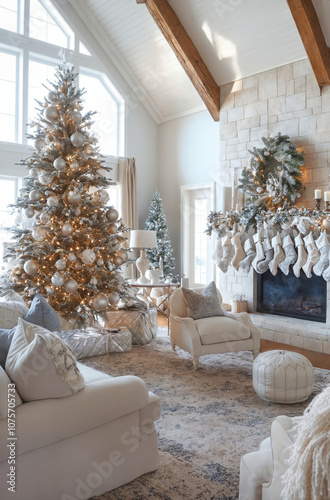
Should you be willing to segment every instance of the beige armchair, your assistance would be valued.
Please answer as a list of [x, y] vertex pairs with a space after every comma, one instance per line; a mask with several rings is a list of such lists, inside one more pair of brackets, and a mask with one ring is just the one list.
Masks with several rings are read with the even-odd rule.
[[[252, 351], [255, 357], [259, 352], [260, 344], [260, 334], [247, 313], [242, 313], [236, 314], [223, 311], [224, 316], [215, 316], [203, 318], [195, 320], [188, 316], [187, 307], [181, 287], [171, 294], [170, 303], [170, 337], [173, 350], [178, 346], [193, 355], [193, 366], [197, 370], [200, 356], [204, 355], [240, 351]], [[204, 288], [195, 288], [191, 290], [201, 293]], [[222, 304], [222, 297], [218, 290], [219, 303]]]

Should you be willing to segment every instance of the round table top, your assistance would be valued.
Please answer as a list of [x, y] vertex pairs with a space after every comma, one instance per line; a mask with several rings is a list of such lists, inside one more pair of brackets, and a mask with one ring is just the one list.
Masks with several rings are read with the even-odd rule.
[[143, 283], [139, 283], [135, 282], [136, 283], [130, 283], [129, 285], [133, 287], [140, 287], [138, 288], [147, 287], [163, 287], [176, 286], [176, 287], [180, 286], [180, 283], [168, 283], [164, 282], [154, 283], [146, 283], [148, 284]]

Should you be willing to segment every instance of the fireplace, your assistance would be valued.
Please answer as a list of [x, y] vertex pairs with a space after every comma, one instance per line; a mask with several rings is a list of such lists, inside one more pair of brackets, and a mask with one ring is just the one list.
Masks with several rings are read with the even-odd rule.
[[326, 323], [327, 289], [327, 284], [324, 279], [313, 274], [311, 278], [307, 278], [303, 271], [298, 279], [292, 271], [286, 276], [279, 270], [277, 275], [273, 276], [270, 271], [257, 275], [257, 311], [270, 314], [308, 320], [322, 323]]

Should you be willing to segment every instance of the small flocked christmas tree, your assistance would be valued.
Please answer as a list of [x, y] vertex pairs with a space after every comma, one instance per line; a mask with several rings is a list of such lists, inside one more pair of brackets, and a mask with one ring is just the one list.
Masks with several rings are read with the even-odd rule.
[[167, 225], [161, 197], [157, 189], [156, 188], [149, 210], [148, 216], [145, 223], [145, 229], [148, 230], [156, 231], [157, 243], [157, 249], [147, 250], [146, 254], [153, 269], [158, 268], [162, 269], [164, 278], [170, 278], [175, 280], [177, 279], [173, 272], [175, 265], [175, 259], [173, 256], [173, 250], [171, 246], [171, 242], [168, 237], [167, 232]]
[[49, 82], [48, 92], [43, 102], [38, 102], [38, 121], [30, 123], [34, 133], [27, 137], [34, 139], [34, 152], [22, 162], [29, 168], [29, 175], [24, 178], [24, 186], [15, 206], [26, 217], [32, 219], [32, 229], [27, 229], [20, 225], [13, 229], [15, 242], [8, 250], [8, 255], [16, 259], [9, 285], [24, 296], [27, 301], [37, 292], [47, 297], [54, 309], [71, 322], [81, 326], [94, 320], [98, 315], [116, 307], [120, 299], [127, 295], [128, 288], [119, 268], [128, 259], [127, 252], [120, 247], [125, 239], [123, 233], [126, 229], [118, 218], [118, 211], [109, 204], [108, 186], [114, 183], [105, 175], [109, 170], [101, 160], [96, 139], [91, 132], [92, 112], [82, 113], [82, 90], [75, 87], [75, 74], [72, 66], [63, 54], [57, 70], [54, 83]]

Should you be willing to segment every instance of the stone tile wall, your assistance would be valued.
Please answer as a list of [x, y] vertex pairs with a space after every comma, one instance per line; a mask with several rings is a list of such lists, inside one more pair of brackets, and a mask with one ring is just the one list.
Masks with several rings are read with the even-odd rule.
[[[297, 205], [309, 207], [314, 207], [314, 189], [319, 188], [323, 191], [329, 190], [330, 156], [330, 86], [320, 89], [313, 74], [309, 61], [306, 59], [228, 84], [221, 86], [220, 137], [220, 159], [219, 184], [223, 186], [234, 187], [243, 167], [247, 165], [250, 157], [249, 149], [262, 146], [261, 136], [267, 137], [280, 132], [289, 136], [294, 143], [303, 150], [305, 157], [304, 176], [303, 180], [305, 189]], [[241, 271], [237, 272], [230, 266], [226, 274], [218, 270], [217, 281], [225, 302], [229, 302], [236, 293], [244, 293], [249, 302], [249, 311], [254, 312], [256, 308], [256, 285], [252, 269], [247, 276]], [[241, 199], [241, 194], [233, 189], [233, 208]], [[324, 326], [320, 334], [324, 335]]]

